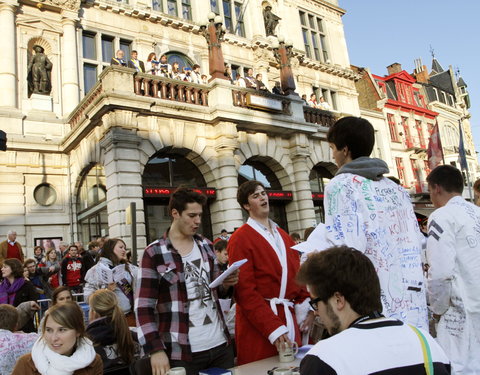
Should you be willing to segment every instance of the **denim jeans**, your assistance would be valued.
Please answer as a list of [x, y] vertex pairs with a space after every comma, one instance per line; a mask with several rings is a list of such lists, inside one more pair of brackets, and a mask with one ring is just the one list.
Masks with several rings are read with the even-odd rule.
[[170, 360], [170, 367], [185, 367], [187, 375], [197, 375], [200, 370], [216, 367], [227, 369], [234, 367], [234, 352], [232, 344], [228, 345], [226, 343], [208, 350], [192, 353], [192, 361], [187, 362], [179, 360]]

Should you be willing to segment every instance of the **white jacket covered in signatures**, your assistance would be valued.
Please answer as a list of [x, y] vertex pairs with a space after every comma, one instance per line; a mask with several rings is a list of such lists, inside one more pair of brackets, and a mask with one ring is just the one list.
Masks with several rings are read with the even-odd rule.
[[89, 270], [85, 277], [84, 295], [86, 300], [95, 291], [99, 289], [106, 289], [110, 283], [116, 282], [116, 286], [114, 291], [118, 299], [120, 308], [126, 313], [127, 313], [133, 310], [132, 298], [134, 295], [134, 290], [136, 283], [138, 271], [138, 267], [130, 264], [128, 266], [129, 272], [125, 269], [125, 264], [120, 264], [114, 267], [112, 262], [108, 259], [104, 257], [100, 257], [98, 263]]
[[447, 204], [433, 212], [429, 218], [427, 248], [427, 261], [430, 266], [428, 277], [428, 291], [430, 306], [433, 312], [441, 316], [437, 329], [437, 338], [440, 344], [452, 362], [453, 374], [480, 374], [480, 208], [466, 201], [461, 196], [455, 196], [449, 200]]
[[336, 245], [348, 245], [366, 254], [375, 266], [380, 282], [383, 311], [385, 315], [428, 330], [426, 296], [421, 260], [421, 235], [408, 193], [403, 188], [382, 175], [388, 172], [388, 167], [382, 160], [365, 157], [360, 157], [344, 165], [325, 188], [325, 221], [328, 241]]

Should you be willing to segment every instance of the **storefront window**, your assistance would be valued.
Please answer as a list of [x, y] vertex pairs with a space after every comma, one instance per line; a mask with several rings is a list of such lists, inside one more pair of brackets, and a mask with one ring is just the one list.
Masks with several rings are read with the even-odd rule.
[[106, 183], [104, 169], [102, 165], [97, 164], [90, 169], [83, 177], [77, 195], [77, 216], [79, 227], [80, 237], [83, 242], [87, 243], [94, 239], [108, 235], [108, 218], [106, 200]]

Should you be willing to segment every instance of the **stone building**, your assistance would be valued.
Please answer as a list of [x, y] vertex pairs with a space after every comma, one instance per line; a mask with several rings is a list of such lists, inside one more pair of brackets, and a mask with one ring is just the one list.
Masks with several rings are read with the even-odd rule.
[[[339, 116], [359, 113], [355, 81], [359, 76], [351, 70], [342, 23], [343, 11], [334, 0], [263, 1], [229, 0], [151, 0], [116, 1], [102, 0], [0, 0], [0, 29], [4, 46], [0, 62], [0, 118], [8, 139], [8, 150], [0, 154], [1, 234], [15, 228], [19, 241], [30, 250], [42, 238], [88, 241], [102, 235], [122, 238], [132, 246], [129, 205], [136, 203], [136, 243], [139, 249], [163, 233], [170, 223], [165, 207], [170, 193], [181, 184], [198, 187], [209, 197], [202, 232], [212, 239], [224, 228], [231, 232], [243, 223], [242, 211], [236, 201], [237, 185], [246, 179], [257, 178], [268, 186], [273, 209], [272, 216], [285, 230], [300, 232], [322, 218], [323, 186], [335, 171], [325, 137], [329, 125]], [[166, 54], [170, 63], [177, 61], [182, 66], [200, 65], [202, 72], [209, 72], [209, 53], [201, 28], [209, 10], [219, 14], [227, 32], [222, 45], [224, 60], [231, 65], [234, 80], [250, 68], [263, 75], [263, 81], [270, 89], [279, 78], [279, 67], [272, 50], [273, 37], [266, 37], [261, 7], [268, 5], [281, 19], [276, 29], [277, 35], [289, 38], [293, 48], [292, 66], [298, 94], [309, 94], [313, 91], [324, 96], [332, 107], [331, 111], [307, 108], [299, 96], [280, 96], [239, 87], [223, 79], [213, 79], [207, 84], [195, 84], [137, 72], [133, 69], [109, 66], [116, 50], [122, 49], [128, 59], [133, 49], [144, 62], [149, 53]], [[52, 64], [50, 95], [31, 94], [27, 84], [27, 68], [35, 45], [41, 46]]]

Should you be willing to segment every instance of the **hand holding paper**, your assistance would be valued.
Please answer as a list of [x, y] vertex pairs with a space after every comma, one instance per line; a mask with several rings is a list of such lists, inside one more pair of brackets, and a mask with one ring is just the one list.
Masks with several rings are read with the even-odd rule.
[[301, 252], [307, 255], [312, 252], [317, 251], [322, 251], [334, 245], [328, 239], [326, 225], [320, 222], [315, 228], [306, 241], [299, 243], [291, 248]]
[[211, 289], [219, 286], [222, 285], [227, 278], [228, 277], [238, 270], [242, 265], [248, 261], [248, 259], [243, 259], [236, 262], [235, 262], [224, 272], [212, 282], [211, 282], [209, 286]]

